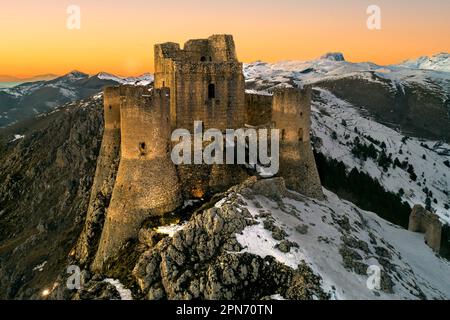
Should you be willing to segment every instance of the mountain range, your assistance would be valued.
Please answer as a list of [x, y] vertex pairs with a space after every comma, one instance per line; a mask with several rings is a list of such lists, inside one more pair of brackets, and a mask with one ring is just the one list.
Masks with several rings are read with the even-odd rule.
[[23, 83], [26, 82], [41, 81], [45, 81], [52, 80], [58, 77], [58, 75], [52, 74], [42, 74], [44, 75], [39, 75], [31, 77], [26, 78], [22, 78], [6, 75], [0, 75], [0, 82], [19, 82]]
[[73, 71], [65, 75], [51, 80], [45, 81], [28, 82], [9, 88], [0, 89], [0, 127], [9, 125], [18, 121], [32, 117], [56, 108], [66, 103], [75, 101], [87, 98], [101, 92], [104, 87], [112, 85], [123, 84], [135, 84], [139, 85], [152, 83], [153, 79], [152, 75], [147, 74], [137, 78], [123, 78], [105, 73], [100, 73], [93, 76], [77, 71]]

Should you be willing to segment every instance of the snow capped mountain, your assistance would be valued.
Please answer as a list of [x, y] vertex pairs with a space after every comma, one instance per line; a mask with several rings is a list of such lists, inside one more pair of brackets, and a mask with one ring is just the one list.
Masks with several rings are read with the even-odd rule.
[[369, 62], [357, 63], [347, 62], [340, 53], [331, 53], [323, 55], [320, 59], [305, 61], [283, 61], [275, 63], [267, 63], [260, 61], [244, 65], [244, 72], [246, 79], [246, 83], [251, 86], [257, 86], [261, 89], [267, 90], [280, 85], [294, 85], [314, 84], [318, 82], [325, 81], [336, 80], [351, 77], [359, 78], [367, 81], [376, 82], [392, 86], [392, 90], [397, 90], [404, 85], [420, 85], [434, 88], [445, 94], [445, 97], [450, 97], [450, 73], [431, 70], [422, 70], [407, 68], [401, 65], [382, 66]]
[[108, 73], [102, 72], [96, 75], [99, 79], [105, 80], [109, 80], [114, 81], [121, 84], [136, 85], [144, 86], [147, 85], [151, 84], [154, 80], [154, 78], [153, 74], [146, 73], [140, 76], [136, 77], [121, 77], [110, 74]]
[[440, 53], [430, 56], [423, 56], [418, 58], [414, 60], [407, 60], [396, 66], [417, 69], [423, 69], [439, 71], [450, 72], [450, 53]]
[[79, 80], [84, 79], [89, 77], [89, 75], [84, 73], [77, 70], [73, 70], [67, 74], [58, 78], [54, 79], [54, 82], [74, 82]]
[[88, 79], [90, 75], [74, 70], [67, 74], [48, 81], [40, 81], [24, 83], [12, 88], [0, 90], [17, 97], [20, 97], [31, 94], [39, 89], [48, 88], [62, 89], [61, 94], [68, 97], [73, 97], [74, 95], [73, 91], [71, 87], [75, 85], [80, 80]]
[[355, 107], [364, 109], [371, 116], [379, 122], [400, 130], [406, 135], [411, 135], [436, 140], [441, 139], [450, 143], [450, 72], [430, 70], [414, 69], [398, 66], [381, 66], [370, 62], [358, 63], [325, 59], [317, 59], [309, 61], [283, 61], [275, 63], [268, 63], [260, 61], [244, 65], [244, 73], [248, 92], [270, 92], [275, 88], [281, 86], [295, 86], [312, 85], [316, 87], [321, 87], [328, 90], [338, 97], [352, 103]]

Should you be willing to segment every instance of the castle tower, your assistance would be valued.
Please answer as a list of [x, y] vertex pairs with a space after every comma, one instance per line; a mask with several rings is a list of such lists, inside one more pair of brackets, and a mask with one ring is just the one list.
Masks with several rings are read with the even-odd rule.
[[282, 88], [276, 89], [273, 95], [272, 106], [272, 122], [275, 128], [280, 129], [280, 166], [279, 175], [284, 177], [287, 188], [294, 190], [305, 195], [319, 199], [323, 199], [323, 193], [320, 180], [310, 142], [311, 114], [311, 87], [308, 86], [303, 89], [293, 88]]
[[113, 192], [98, 249], [92, 268], [96, 271], [101, 271], [105, 263], [115, 258], [121, 246], [130, 238], [135, 238], [142, 223], [146, 218], [170, 212], [177, 208], [182, 202], [180, 188], [175, 166], [171, 160], [169, 147], [171, 131], [169, 113], [169, 90], [165, 88], [154, 90], [147, 87], [122, 86], [121, 90], [122, 98], [120, 114], [121, 140], [121, 159]]
[[119, 87], [109, 87], [104, 90], [104, 130], [93, 184], [91, 189], [91, 193], [85, 225], [76, 247], [76, 256], [81, 264], [88, 264], [92, 260], [98, 245], [99, 237], [98, 230], [102, 230], [105, 214], [105, 208], [112, 194], [119, 163], [120, 149], [120, 109], [121, 99]]
[[171, 90], [171, 124], [173, 129], [180, 128], [191, 130], [195, 120], [203, 121], [205, 129], [214, 128], [222, 130], [243, 127], [246, 119], [245, 102], [245, 82], [241, 64], [237, 59], [234, 41], [231, 35], [214, 35], [206, 39], [189, 40], [181, 50], [178, 44], [173, 43], [155, 44], [155, 88], [167, 87]]
[[[155, 45], [155, 88], [169, 87], [171, 97], [170, 108], [172, 129], [186, 129], [192, 132], [194, 121], [202, 121], [204, 130], [215, 128], [221, 130], [243, 128], [246, 122], [245, 93], [245, 83], [242, 63], [238, 62], [234, 41], [232, 35], [214, 35], [206, 39], [196, 39], [187, 41], [182, 50], [178, 44], [169, 42]], [[177, 170], [186, 198], [200, 198], [208, 193], [234, 184], [246, 175], [242, 168], [226, 165], [214, 165], [213, 167], [205, 165], [179, 165]]]

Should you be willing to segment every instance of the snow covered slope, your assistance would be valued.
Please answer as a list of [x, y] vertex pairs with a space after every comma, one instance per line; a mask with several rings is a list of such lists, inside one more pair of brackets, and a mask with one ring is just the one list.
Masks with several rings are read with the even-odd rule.
[[[354, 168], [366, 173], [378, 180], [385, 189], [394, 193], [402, 193], [402, 199], [412, 205], [425, 203], [428, 196], [432, 202], [432, 207], [444, 222], [450, 223], [450, 168], [445, 163], [450, 160], [450, 145], [436, 141], [420, 140], [416, 138], [407, 138], [402, 134], [363, 115], [349, 103], [337, 98], [327, 90], [317, 88], [318, 95], [313, 102], [312, 113], [312, 135], [319, 139], [315, 145], [316, 149], [328, 157], [344, 162], [349, 171]], [[358, 157], [353, 151], [356, 144], [355, 138], [359, 145], [373, 146], [377, 153], [377, 157]], [[389, 158], [384, 168], [379, 164], [378, 159], [382, 152]], [[410, 164], [416, 176], [416, 182], [412, 177]]]
[[[373, 213], [364, 211], [349, 202], [340, 199], [331, 192], [324, 190], [326, 197], [325, 201], [317, 201], [292, 192], [280, 201], [275, 201], [260, 195], [244, 200], [248, 204], [241, 208], [247, 208], [258, 223], [246, 228], [242, 234], [237, 234], [238, 241], [244, 248], [243, 252], [249, 252], [263, 257], [272, 255], [279, 261], [295, 269], [303, 260], [323, 279], [322, 288], [335, 299], [450, 299], [450, 263], [434, 254], [425, 244], [423, 235], [410, 232], [390, 224]], [[379, 290], [370, 290], [368, 284], [369, 276], [366, 270], [370, 267], [382, 271]], [[285, 240], [275, 240], [272, 231], [275, 227], [279, 228], [277, 232], [286, 235]]]

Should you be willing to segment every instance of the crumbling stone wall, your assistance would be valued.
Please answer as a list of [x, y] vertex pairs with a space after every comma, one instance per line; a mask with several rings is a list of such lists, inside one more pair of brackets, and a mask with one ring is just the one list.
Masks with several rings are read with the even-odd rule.
[[176, 119], [176, 128], [183, 128], [191, 130], [195, 120], [202, 120], [205, 129], [212, 128], [216, 128], [222, 130], [233, 128], [242, 128], [246, 121], [245, 100], [245, 83], [242, 71], [242, 64], [230, 62], [216, 63], [186, 62], [175, 63]]
[[154, 46], [154, 63], [155, 67], [154, 82], [154, 88], [161, 88], [165, 87], [170, 89], [171, 98], [170, 101], [170, 112], [171, 126], [174, 127], [176, 126], [176, 99], [177, 93], [175, 89], [175, 81], [174, 62], [181, 51], [179, 44], [168, 42], [170, 43], [158, 44]]
[[170, 140], [169, 89], [152, 90], [148, 87], [122, 86], [121, 90], [123, 94], [120, 116], [121, 120], [121, 157], [117, 177], [99, 245], [96, 257], [92, 266], [94, 270], [101, 271], [104, 263], [115, 256], [122, 245], [130, 238], [135, 238], [142, 222], [150, 216], [159, 215], [175, 210], [182, 203], [180, 187], [175, 167], [171, 160], [169, 144]]
[[420, 205], [415, 205], [412, 210], [409, 220], [409, 225], [408, 230], [414, 232], [419, 232], [425, 234], [425, 241], [429, 247], [433, 249], [436, 253], [440, 251], [441, 242], [442, 224], [440, 221], [438, 216], [428, 211]]
[[87, 215], [84, 228], [76, 247], [76, 256], [81, 264], [85, 264], [90, 263], [95, 254], [103, 225], [107, 206], [112, 194], [119, 162], [120, 152], [120, 113], [121, 95], [119, 87], [109, 87], [104, 90], [104, 128], [102, 142], [98, 158], [96, 170], [93, 184], [91, 188], [91, 193]]

